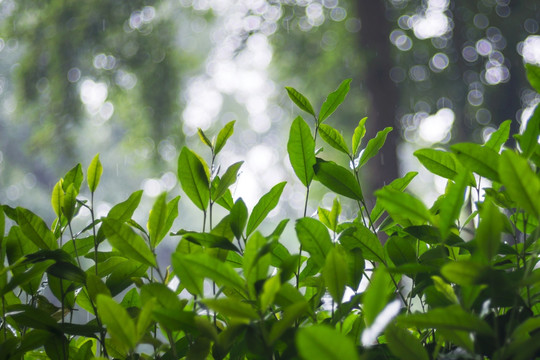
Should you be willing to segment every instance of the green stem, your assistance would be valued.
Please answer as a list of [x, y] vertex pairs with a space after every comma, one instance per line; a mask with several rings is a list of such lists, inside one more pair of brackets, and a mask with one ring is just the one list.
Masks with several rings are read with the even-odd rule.
[[95, 220], [94, 213], [94, 192], [91, 192], [91, 207], [89, 208], [91, 215], [92, 226], [94, 242], [94, 251], [95, 271], [95, 275], [98, 276], [98, 247], [99, 245], [96, 238]]
[[73, 242], [74, 250], [77, 261], [78, 264], [81, 269], [81, 265], [80, 261], [76, 244], [71, 225], [71, 221], [69, 221], [68, 224], [68, 226], [70, 233], [71, 238]]

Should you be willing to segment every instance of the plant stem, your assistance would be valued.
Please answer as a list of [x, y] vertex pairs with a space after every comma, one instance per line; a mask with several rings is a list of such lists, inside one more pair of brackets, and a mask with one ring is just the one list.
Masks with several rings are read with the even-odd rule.
[[68, 222], [68, 227], [70, 232], [71, 240], [72, 238], [74, 248], [75, 256], [77, 260], [78, 265], [81, 267], [81, 265], [80, 261], [76, 244], [71, 225], [71, 221]]
[[94, 212], [94, 192], [91, 192], [91, 207], [89, 208], [91, 215], [92, 226], [94, 242], [94, 251], [95, 271], [95, 275], [98, 276], [98, 245], [99, 245], [96, 238], [95, 221]]

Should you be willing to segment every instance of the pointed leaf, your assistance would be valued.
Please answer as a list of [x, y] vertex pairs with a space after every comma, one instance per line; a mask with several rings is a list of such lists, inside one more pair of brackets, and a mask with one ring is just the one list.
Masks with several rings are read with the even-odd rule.
[[288, 153], [291, 164], [295, 173], [302, 183], [307, 187], [309, 186], [314, 176], [313, 167], [316, 161], [315, 156], [315, 143], [309, 127], [302, 117], [298, 116], [293, 122], [291, 126], [287, 148]]
[[261, 310], [264, 311], [270, 306], [274, 303], [274, 300], [281, 287], [281, 283], [280, 276], [273, 276], [266, 280], [263, 286], [262, 292], [259, 298]]
[[499, 154], [492, 149], [473, 143], [460, 143], [451, 146], [451, 150], [455, 153], [458, 159], [463, 165], [479, 175], [494, 181], [499, 181], [498, 171], [499, 165]]
[[295, 89], [291, 87], [285, 87], [286, 90], [290, 98], [299, 108], [308, 113], [316, 117], [316, 115], [314, 111], [312, 106], [307, 98]]
[[322, 105], [319, 114], [319, 123], [321, 123], [327, 119], [339, 106], [344, 100], [349, 91], [350, 87], [351, 79], [345, 79], [339, 86], [335, 91], [328, 95], [327, 99], [325, 101]]
[[47, 250], [48, 249], [57, 249], [58, 247], [53, 234], [42, 219], [29, 210], [20, 207], [16, 207], [18, 223], [23, 233], [27, 237], [36, 245], [41, 249]]
[[64, 191], [67, 191], [70, 185], [73, 185], [76, 194], [78, 194], [84, 177], [83, 175], [82, 168], [81, 164], [78, 164], [64, 175], [63, 187]]
[[183, 237], [187, 240], [199, 245], [201, 245], [207, 248], [218, 248], [240, 252], [239, 250], [227, 237], [210, 233], [186, 232]]
[[375, 192], [378, 201], [396, 222], [405, 219], [414, 223], [423, 224], [426, 222], [432, 222], [432, 215], [423, 203], [422, 201], [409, 194], [395, 190], [389, 187], [386, 187]]
[[187, 269], [192, 272], [194, 276], [208, 278], [216, 282], [220, 286], [226, 286], [236, 290], [240, 295], [245, 295], [244, 281], [230, 265], [219, 260], [207, 254], [202, 253], [196, 254], [190, 254], [184, 255], [177, 253], [177, 258], [184, 263]]
[[222, 128], [218, 134], [215, 145], [214, 150], [214, 155], [217, 155], [222, 149], [225, 145], [230, 136], [232, 136], [234, 129], [235, 120], [228, 122], [223, 128]]
[[432, 149], [421, 149], [414, 152], [414, 154], [423, 165], [431, 172], [436, 175], [449, 179], [454, 179], [458, 173], [463, 171], [462, 167], [456, 159], [454, 154], [444, 151]]
[[454, 182], [449, 184], [445, 196], [441, 202], [439, 212], [440, 216], [439, 225], [442, 239], [445, 240], [448, 236], [452, 227], [459, 218], [464, 203], [465, 193], [467, 187], [467, 183], [470, 173], [462, 172], [457, 175]]
[[64, 191], [62, 185], [63, 179], [60, 179], [56, 184], [53, 189], [51, 197], [51, 204], [54, 211], [57, 217], [60, 217], [62, 213], [62, 209], [64, 201]]
[[534, 153], [535, 149], [538, 145], [538, 138], [540, 134], [540, 105], [537, 105], [533, 113], [527, 122], [526, 127], [521, 136], [519, 140], [520, 147], [525, 157], [528, 158]]
[[284, 188], [287, 182], [282, 182], [275, 185], [269, 192], [262, 196], [258, 202], [255, 206], [249, 218], [247, 225], [246, 236], [249, 236], [262, 222], [266, 217], [270, 211], [276, 207], [278, 203]]
[[393, 293], [393, 289], [394, 287], [391, 282], [391, 277], [385, 268], [379, 267], [374, 271], [369, 285], [364, 293], [363, 300], [363, 305], [362, 307], [365, 321], [368, 326], [372, 325], [379, 314], [385, 307], [389, 299], [389, 294]]
[[212, 143], [207, 137], [201, 128], [198, 128], [197, 131], [200, 139], [202, 143], [206, 145], [212, 149], [213, 147]]
[[459, 302], [457, 297], [452, 286], [444, 281], [441, 277], [437, 276], [431, 276], [432, 279], [436, 290], [443, 294], [446, 299], [455, 304], [458, 304]]
[[366, 227], [360, 224], [356, 224], [355, 227], [348, 228], [343, 232], [339, 238], [340, 243], [349, 251], [356, 249], [361, 249], [364, 259], [376, 262], [384, 262], [385, 257], [383, 248], [377, 236]]
[[531, 64], [530, 63], [526, 63], [525, 65], [527, 78], [532, 87], [539, 93], [540, 93], [540, 66]]
[[240, 197], [234, 204], [231, 210], [230, 215], [230, 226], [236, 238], [239, 239], [241, 238], [247, 222], [248, 218], [248, 212], [247, 207], [244, 201]]
[[134, 349], [137, 344], [137, 334], [135, 324], [133, 320], [125, 309], [111, 298], [102, 294], [98, 294], [96, 303], [100, 319], [107, 329], [107, 332], [114, 338], [116, 338], [125, 349]]
[[95, 155], [90, 164], [87, 171], [87, 181], [89, 189], [92, 193], [96, 190], [99, 184], [101, 176], [103, 172], [103, 168], [99, 159], [99, 153]]
[[236, 182], [238, 172], [244, 161], [240, 161], [231, 165], [224, 174], [221, 178], [218, 186], [216, 191], [212, 195], [214, 200], [221, 198], [225, 193], [230, 186]]
[[403, 326], [417, 327], [421, 329], [431, 328], [438, 329], [459, 330], [477, 333], [487, 335], [493, 335], [493, 331], [487, 323], [475, 315], [467, 312], [458, 305], [453, 305], [443, 308], [436, 308], [424, 313], [417, 313], [399, 316], [396, 320], [398, 325]]
[[209, 199], [209, 174], [207, 168], [196, 154], [186, 147], [183, 147], [178, 161], [178, 178], [183, 189], [186, 194], [199, 209], [205, 211], [208, 205]]
[[225, 316], [240, 319], [254, 320], [259, 318], [258, 314], [253, 308], [253, 307], [245, 303], [241, 302], [236, 299], [228, 298], [221, 298], [217, 299], [204, 299], [200, 301], [211, 309]]
[[305, 251], [307, 251], [311, 256], [311, 258], [321, 269], [324, 265], [328, 254], [332, 247], [332, 242], [327, 229], [321, 222], [315, 219], [305, 217], [297, 220], [295, 228], [299, 241]]
[[157, 244], [161, 239], [161, 235], [164, 233], [163, 230], [165, 226], [166, 221], [167, 211], [166, 199], [167, 193], [163, 192], [156, 200], [150, 212], [148, 221], [147, 226], [151, 243], [153, 248], [155, 248]]
[[400, 328], [396, 326], [388, 326], [385, 332], [386, 339], [391, 352], [401, 360], [429, 360], [429, 355], [419, 339], [408, 331], [408, 330]]
[[355, 157], [360, 147], [362, 139], [363, 139], [366, 133], [365, 122], [366, 124], [367, 118], [368, 117], [363, 117], [359, 122], [358, 126], [355, 128], [352, 139], [352, 153]]
[[494, 150], [498, 153], [500, 151], [502, 146], [505, 144], [509, 137], [510, 131], [511, 120], [507, 120], [500, 124], [498, 129], [490, 135], [489, 139], [486, 141], [485, 146]]
[[390, 236], [385, 243], [385, 247], [389, 257], [396, 266], [403, 265], [409, 263], [416, 263], [416, 252], [412, 242], [408, 238], [404, 238], [397, 236]]
[[71, 221], [75, 213], [75, 209], [77, 202], [76, 195], [77, 197], [77, 192], [73, 184], [71, 184], [66, 190], [64, 198], [64, 202], [62, 208], [62, 212], [69, 222]]
[[322, 270], [322, 275], [329, 293], [337, 304], [341, 304], [345, 290], [346, 285], [348, 281], [348, 270], [346, 253], [341, 246], [336, 246], [331, 249], [326, 258], [325, 264]]
[[145, 242], [144, 239], [137, 234], [126, 224], [118, 220], [108, 218], [103, 220], [102, 227], [105, 234], [113, 248], [119, 251], [124, 255], [129, 258], [150, 266], [156, 266], [156, 260], [154, 255]]
[[[401, 192], [405, 190], [408, 185], [412, 180], [419, 172], [408, 172], [404, 177], [393, 180], [391, 183], [385, 186], [390, 188]], [[377, 221], [382, 214], [383, 214], [384, 210], [383, 206], [378, 202], [377, 202], [373, 208], [370, 215], [372, 222]]]
[[[301, 301], [292, 304], [286, 307], [283, 312], [284, 313], [282, 319], [278, 321], [273, 324], [270, 332], [269, 339], [270, 344], [272, 344], [284, 334], [295, 322], [301, 316], [305, 314], [308, 310], [308, 304], [302, 297]], [[290, 284], [284, 284], [285, 286]]]
[[112, 207], [107, 216], [110, 219], [115, 219], [121, 221], [126, 221], [130, 219], [137, 208], [140, 202], [144, 190], [138, 190], [133, 193], [123, 202], [119, 203]]
[[384, 144], [386, 140], [388, 133], [393, 130], [391, 127], [388, 127], [383, 130], [378, 132], [374, 138], [368, 141], [368, 143], [366, 147], [361, 154], [359, 163], [358, 167], [361, 167], [367, 163], [367, 161], [377, 155], [377, 154]]
[[501, 218], [503, 216], [495, 204], [488, 198], [483, 202], [483, 206], [480, 210], [480, 223], [478, 226], [476, 234], [476, 240], [478, 249], [483, 256], [488, 262], [492, 260], [495, 255], [496, 255], [501, 244], [501, 234], [503, 229], [504, 223]]
[[342, 360], [346, 359], [351, 360], [359, 359], [358, 353], [353, 341], [348, 337], [337, 330], [323, 325], [317, 325], [309, 327], [301, 328], [298, 332], [296, 338], [296, 344], [301, 358], [307, 360], [315, 359], [338, 360]]
[[49, 267], [48, 266], [47, 273], [49, 274], [68, 281], [76, 282], [84, 284], [86, 283], [86, 273], [78, 267], [68, 262], [57, 262]]
[[262, 236], [259, 232], [255, 232], [247, 241], [244, 253], [244, 260], [243, 264], [244, 274], [248, 284], [251, 288], [258, 280], [263, 280], [267, 278], [268, 270], [271, 261], [269, 252], [263, 255], [264, 256], [259, 255], [261, 250], [264, 249], [267, 242], [266, 238]]
[[333, 162], [317, 159], [317, 163], [314, 165], [314, 169], [317, 180], [329, 189], [338, 194], [357, 200], [362, 200], [363, 198], [361, 188], [353, 174], [347, 169]]
[[506, 191], [517, 204], [538, 219], [540, 216], [540, 204], [538, 200], [540, 197], [540, 180], [536, 174], [532, 171], [527, 161], [512, 151], [508, 150], [502, 153], [499, 168], [499, 173], [502, 184], [506, 187]]
[[332, 147], [346, 154], [349, 154], [349, 150], [347, 145], [342, 135], [334, 128], [326, 124], [321, 124], [319, 127], [319, 133], [322, 139]]
[[440, 271], [443, 276], [451, 282], [464, 286], [471, 285], [475, 285], [479, 283], [483, 276], [485, 272], [486, 268], [482, 265], [472, 261], [463, 260], [461, 261], [454, 261], [444, 264]]

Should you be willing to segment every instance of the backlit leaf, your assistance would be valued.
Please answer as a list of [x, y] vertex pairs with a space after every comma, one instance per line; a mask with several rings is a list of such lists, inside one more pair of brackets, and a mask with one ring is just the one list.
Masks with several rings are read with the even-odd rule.
[[377, 200], [392, 217], [395, 221], [400, 222], [403, 218], [414, 223], [418, 223], [422, 224], [426, 222], [432, 222], [432, 215], [423, 203], [422, 201], [409, 194], [395, 190], [389, 187], [386, 187], [375, 192]]
[[377, 154], [384, 144], [386, 140], [388, 133], [393, 129], [390, 127], [388, 127], [383, 130], [378, 132], [374, 138], [369, 140], [367, 145], [361, 154], [359, 163], [358, 167], [361, 167], [367, 163], [367, 161], [377, 155]]
[[[419, 172], [410, 172], [401, 178], [399, 178], [394, 180], [389, 184], [384, 187], [387, 187], [401, 192], [405, 190], [408, 185], [412, 180]], [[379, 217], [383, 214], [384, 210], [383, 206], [378, 202], [377, 202], [373, 208], [370, 215], [373, 222], [377, 221]]]
[[168, 230], [169, 229], [165, 230], [167, 219], [167, 206], [166, 201], [167, 193], [163, 192], [156, 200], [150, 212], [148, 221], [147, 226], [152, 247], [156, 247]]
[[134, 349], [137, 344], [137, 335], [135, 323], [124, 308], [107, 295], [99, 294], [96, 302], [99, 315], [102, 322], [106, 327], [108, 333], [119, 341], [126, 350]]
[[63, 179], [60, 179], [56, 184], [53, 189], [51, 197], [51, 204], [54, 211], [57, 217], [60, 217], [62, 213], [62, 209], [64, 201], [64, 191], [62, 185]]
[[183, 260], [183, 255], [177, 252], [172, 254], [171, 263], [176, 274], [181, 281], [181, 285], [189, 291], [193, 295], [197, 296], [201, 296], [204, 294], [203, 289], [203, 281], [204, 277], [196, 275], [189, 269], [187, 265]]
[[232, 135], [234, 131], [234, 128], [235, 120], [229, 122], [222, 128], [218, 134], [215, 145], [214, 150], [214, 155], [217, 155], [222, 149], [225, 145], [227, 141]]
[[339, 238], [340, 243], [349, 251], [353, 249], [359, 249], [362, 251], [363, 257], [367, 260], [378, 262], [384, 262], [384, 253], [382, 245], [376, 235], [366, 227], [360, 224], [357, 224], [353, 227], [349, 228], [342, 232]]
[[247, 207], [244, 201], [240, 197], [234, 204], [231, 210], [230, 215], [230, 226], [236, 238], [239, 239], [241, 238], [247, 222], [248, 218], [248, 212]]
[[432, 173], [448, 179], [454, 179], [459, 172], [462, 171], [461, 167], [454, 154], [445, 151], [432, 149], [421, 149], [414, 152], [414, 154], [423, 165]]
[[483, 276], [485, 272], [486, 268], [482, 265], [472, 261], [463, 260], [461, 261], [454, 261], [447, 263], [442, 267], [440, 271], [443, 276], [451, 282], [461, 285], [465, 286], [470, 285], [475, 285], [479, 283]]
[[524, 131], [519, 140], [520, 147], [525, 157], [528, 158], [534, 153], [535, 149], [538, 145], [538, 138], [540, 134], [540, 107], [538, 104], [531, 116], [528, 120]]
[[451, 150], [455, 153], [457, 158], [463, 165], [479, 175], [494, 181], [499, 181], [498, 171], [499, 165], [499, 154], [493, 149], [472, 143], [460, 143], [451, 146]]
[[461, 172], [456, 176], [455, 181], [448, 185], [446, 194], [440, 204], [439, 214], [440, 216], [439, 225], [442, 239], [445, 240], [449, 234], [452, 227], [459, 218], [465, 198], [465, 193], [470, 173], [466, 172]]
[[483, 256], [488, 262], [492, 260], [495, 255], [496, 255], [501, 244], [501, 235], [504, 223], [501, 218], [503, 216], [496, 205], [488, 198], [483, 202], [483, 206], [480, 210], [480, 223], [478, 226], [476, 233], [476, 241], [478, 249]]
[[200, 139], [202, 143], [206, 145], [212, 149], [213, 147], [212, 142], [208, 138], [201, 128], [198, 128], [197, 131]]
[[302, 117], [298, 116], [291, 125], [287, 147], [289, 158], [294, 171], [297, 176], [305, 186], [309, 186], [314, 176], [313, 167], [316, 161], [315, 156], [315, 143], [309, 127]]
[[210, 178], [207, 167], [196, 154], [186, 147], [183, 147], [178, 160], [178, 178], [183, 189], [186, 194], [199, 209], [205, 211], [208, 206], [209, 198], [209, 184]]
[[16, 207], [18, 223], [23, 233], [27, 237], [36, 245], [41, 249], [57, 249], [58, 247], [53, 234], [42, 219], [29, 210], [20, 207]]
[[290, 98], [299, 108], [316, 117], [316, 115], [314, 111], [312, 106], [307, 98], [295, 89], [291, 87], [287, 87], [285, 88]]
[[103, 168], [99, 159], [99, 154], [96, 154], [92, 160], [88, 168], [87, 173], [87, 181], [89, 189], [92, 193], [96, 190], [99, 184], [101, 176], [103, 172]]
[[410, 333], [408, 330], [400, 328], [396, 326], [388, 326], [385, 332], [386, 341], [391, 352], [401, 360], [429, 360], [429, 356], [426, 350], [423, 346], [419, 338]]
[[147, 245], [143, 238], [136, 233], [126, 224], [117, 220], [108, 218], [103, 220], [102, 228], [105, 234], [113, 248], [118, 250], [124, 255], [129, 258], [150, 266], [156, 266], [156, 260], [154, 255]]
[[67, 191], [70, 185], [73, 185], [76, 194], [78, 194], [83, 180], [83, 175], [82, 168], [81, 164], [77, 164], [77, 165], [67, 172], [63, 178], [63, 184], [62, 184], [64, 191]]
[[335, 91], [328, 95], [327, 99], [325, 101], [322, 105], [319, 114], [319, 118], [318, 120], [320, 124], [327, 119], [339, 106], [344, 100], [350, 88], [351, 79], [345, 79], [339, 86]]
[[121, 221], [126, 221], [130, 219], [137, 208], [140, 202], [144, 190], [138, 190], [133, 193], [124, 201], [113, 206], [109, 212], [107, 216], [110, 219], [115, 219]]
[[523, 158], [512, 151], [508, 150], [502, 153], [499, 168], [499, 173], [502, 184], [506, 187], [506, 190], [511, 197], [518, 205], [538, 219], [540, 216], [540, 202], [537, 200], [540, 199], [540, 180], [536, 174], [532, 171], [526, 159]]
[[332, 242], [327, 229], [319, 220], [306, 217], [297, 220], [295, 228], [299, 241], [305, 251], [307, 251], [311, 256], [311, 258], [321, 269], [324, 265], [328, 254], [332, 247]]
[[221, 298], [217, 299], [204, 299], [200, 301], [211, 309], [225, 316], [240, 319], [254, 320], [260, 317], [258, 315], [253, 307], [236, 299], [226, 298]]
[[326, 124], [321, 124], [319, 127], [319, 133], [322, 139], [332, 147], [346, 154], [350, 154], [349, 153], [348, 147], [341, 133], [334, 128]]
[[346, 253], [341, 246], [335, 246], [328, 253], [325, 264], [322, 270], [322, 275], [329, 293], [337, 304], [341, 304], [345, 290], [346, 285], [348, 281], [348, 270]]
[[362, 200], [363, 198], [361, 187], [352, 172], [345, 168], [333, 162], [317, 159], [317, 163], [313, 167], [316, 175], [316, 179], [329, 189], [341, 195], [357, 200]]
[[509, 137], [510, 131], [511, 120], [507, 120], [500, 124], [498, 130], [492, 133], [487, 141], [486, 140], [485, 146], [494, 150], [498, 153], [500, 151], [502, 146], [505, 144]]
[[367, 289], [364, 293], [363, 300], [363, 305], [362, 307], [365, 321], [368, 326], [372, 325], [379, 313], [384, 309], [388, 302], [389, 296], [393, 291], [394, 286], [392, 284], [392, 280], [390, 275], [384, 267], [379, 267], [374, 271]]
[[359, 122], [358, 126], [355, 128], [352, 139], [352, 153], [355, 157], [360, 147], [362, 139], [363, 139], [366, 133], [365, 122], [366, 124], [367, 118], [368, 117], [363, 117]]
[[244, 161], [240, 161], [235, 163], [228, 167], [226, 171], [221, 178], [218, 186], [216, 191], [212, 194], [213, 200], [218, 199], [222, 197], [230, 186], [236, 182], [238, 172]]
[[287, 182], [282, 182], [277, 184], [267, 193], [260, 198], [258, 202], [255, 206], [248, 220], [246, 232], [246, 236], [249, 236], [262, 222], [266, 217], [268, 213], [276, 207], [278, 203], [284, 188]]
[[532, 87], [539, 93], [540, 93], [540, 66], [528, 63], [526, 63], [525, 66], [527, 78]]

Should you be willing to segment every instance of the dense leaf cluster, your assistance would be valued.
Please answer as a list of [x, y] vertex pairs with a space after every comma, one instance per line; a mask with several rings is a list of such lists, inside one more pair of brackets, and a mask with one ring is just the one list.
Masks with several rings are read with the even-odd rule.
[[[540, 200], [540, 106], [535, 110], [522, 133], [514, 135], [519, 148], [512, 150], [504, 147], [510, 135], [510, 122], [502, 123], [485, 144], [455, 143], [449, 150], [421, 149], [414, 154], [430, 172], [449, 180], [445, 192], [430, 207], [404, 190], [417, 174], [411, 172], [376, 191], [376, 205], [367, 207], [360, 180], [360, 169], [380, 151], [391, 128], [384, 129], [363, 145], [366, 119], [360, 120], [349, 145], [340, 132], [325, 123], [346, 97], [351, 82], [347, 79], [326, 99], [317, 115], [309, 100], [292, 87], [286, 89], [293, 102], [313, 117], [312, 127], [300, 116], [292, 122], [287, 148], [293, 170], [306, 189], [306, 208], [313, 180], [359, 207], [355, 219], [342, 220], [340, 199], [336, 196], [331, 209], [318, 208], [318, 219], [304, 215], [293, 224], [300, 251], [292, 252], [281, 241], [289, 219], [282, 220], [268, 236], [257, 230], [278, 203], [286, 183], [278, 183], [249, 211], [242, 198], [234, 200], [229, 189], [235, 183], [242, 162], [234, 163], [220, 175], [215, 160], [234, 130], [234, 122], [228, 123], [213, 140], [199, 130], [200, 139], [210, 150], [210, 164], [190, 149], [182, 148], [178, 161], [178, 178], [185, 195], [203, 212], [203, 230], [170, 230], [178, 215], [179, 196], [169, 200], [166, 192], [156, 198], [145, 227], [132, 219], [143, 194], [139, 190], [113, 207], [105, 217], [94, 218], [94, 199], [103, 171], [97, 155], [85, 173], [91, 200], [80, 200], [84, 175], [80, 164], [71, 169], [54, 187], [50, 201], [57, 218], [50, 227], [37, 215], [25, 208], [0, 207], [0, 294], [1, 300], [0, 359], [91, 359], [95, 358], [226, 359], [360, 359], [381, 358], [412, 359], [459, 358], [528, 359], [540, 355], [540, 273], [538, 269]], [[167, 235], [179, 240], [166, 270], [156, 261], [156, 249]], [[346, 156], [349, 168], [322, 158], [316, 147], [317, 137]], [[91, 221], [84, 229], [73, 229], [72, 221], [84, 207], [91, 213]], [[540, 68], [528, 65], [529, 81], [539, 91]], [[217, 204], [226, 210], [225, 216], [213, 224], [213, 207]], [[81, 313], [87, 314], [85, 322], [73, 320]]]

